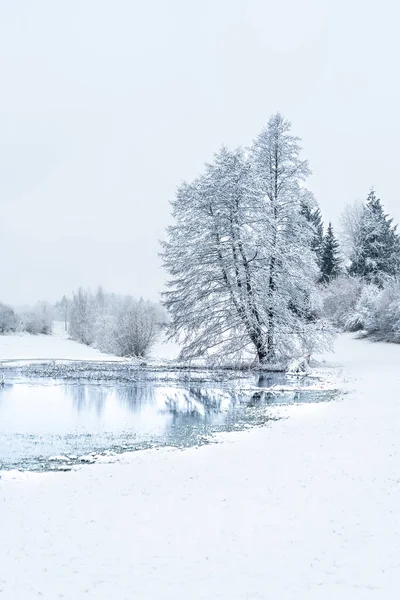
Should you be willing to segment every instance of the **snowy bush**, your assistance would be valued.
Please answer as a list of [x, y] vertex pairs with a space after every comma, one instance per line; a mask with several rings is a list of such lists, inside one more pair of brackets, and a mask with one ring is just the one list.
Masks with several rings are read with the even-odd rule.
[[23, 313], [21, 316], [21, 329], [26, 332], [35, 335], [42, 334], [51, 335], [53, 326], [53, 316], [51, 307], [46, 302], [38, 302], [31, 311]]
[[391, 342], [400, 343], [400, 280], [396, 278], [388, 281], [385, 286], [376, 297], [374, 301], [366, 328], [368, 333], [372, 334], [377, 338], [384, 341]]
[[343, 329], [351, 314], [353, 314], [360, 297], [365, 284], [360, 278], [341, 275], [327, 285], [322, 287], [322, 294], [323, 314], [336, 328]]
[[116, 320], [115, 315], [107, 314], [96, 319], [94, 327], [94, 346], [102, 352], [113, 354], [117, 354], [117, 347], [115, 342]]
[[133, 357], [145, 357], [152, 346], [159, 336], [160, 330], [160, 314], [155, 305], [150, 302], [142, 300], [136, 301], [132, 299], [128, 299], [122, 307], [115, 320], [113, 340], [115, 345], [115, 353], [120, 356]]
[[100, 287], [94, 295], [91, 291], [80, 288], [74, 295], [69, 307], [69, 332], [72, 339], [88, 345], [92, 345], [101, 351], [127, 357], [142, 357], [146, 356], [159, 335], [162, 327], [165, 322], [165, 315], [163, 311], [158, 305], [148, 301], [142, 300], [137, 301], [131, 297], [105, 293]]
[[19, 321], [14, 311], [10, 306], [0, 303], [0, 334], [6, 334], [4, 333], [14, 332], [18, 329]]
[[376, 299], [379, 294], [379, 288], [372, 284], [368, 285], [365, 285], [362, 289], [359, 297], [354, 308], [348, 312], [348, 314], [343, 316], [343, 324], [345, 331], [355, 332], [356, 331], [364, 330], [368, 331], [374, 328], [373, 322], [374, 318], [373, 316]]
[[400, 278], [386, 278], [385, 285], [383, 289], [373, 284], [365, 284], [361, 279], [342, 276], [323, 288], [324, 315], [337, 327], [343, 330], [353, 332], [362, 330], [377, 339], [389, 342], [400, 343]]

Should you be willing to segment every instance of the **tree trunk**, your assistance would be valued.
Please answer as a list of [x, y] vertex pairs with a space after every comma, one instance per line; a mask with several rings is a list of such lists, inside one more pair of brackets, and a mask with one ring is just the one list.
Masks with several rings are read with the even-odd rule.
[[268, 351], [264, 343], [261, 342], [261, 343], [257, 345], [255, 344], [257, 352], [257, 357], [258, 359], [260, 364], [261, 364], [267, 360], [268, 356]]
[[279, 140], [276, 133], [275, 138], [274, 158], [270, 167], [273, 173], [274, 185], [270, 198], [273, 206], [273, 225], [270, 266], [268, 288], [268, 329], [266, 346], [267, 352], [267, 360], [272, 360], [275, 356], [275, 313], [273, 303], [273, 298], [276, 287], [275, 279], [276, 273], [277, 250], [278, 234], [278, 211], [277, 207], [279, 194], [278, 178], [279, 166], [279, 155], [278, 150], [279, 144]]
[[271, 256], [270, 271], [268, 290], [269, 307], [268, 312], [268, 329], [266, 347], [266, 352], [268, 360], [274, 359], [275, 351], [274, 335], [275, 333], [275, 317], [273, 305], [273, 294], [275, 287], [274, 274], [275, 276], [275, 256]]

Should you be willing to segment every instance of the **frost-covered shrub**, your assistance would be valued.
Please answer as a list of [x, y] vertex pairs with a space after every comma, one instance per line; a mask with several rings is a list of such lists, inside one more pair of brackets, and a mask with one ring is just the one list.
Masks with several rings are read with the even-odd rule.
[[366, 328], [368, 332], [372, 334], [379, 339], [390, 342], [400, 343], [400, 280], [396, 278], [388, 281], [384, 289], [380, 291], [377, 295], [373, 304], [373, 308], [370, 315], [369, 322]]
[[117, 347], [115, 342], [116, 320], [115, 316], [110, 314], [102, 315], [96, 319], [94, 330], [95, 341], [94, 342], [94, 346], [102, 352], [113, 354], [117, 354]]
[[349, 311], [348, 315], [344, 315], [343, 322], [344, 330], [352, 332], [363, 330], [370, 331], [374, 329], [374, 316], [376, 299], [380, 292], [379, 288], [372, 284], [370, 284], [363, 287], [354, 309]]
[[91, 345], [95, 340], [95, 324], [96, 318], [94, 298], [90, 291], [79, 288], [77, 292], [73, 294], [72, 300], [70, 304], [69, 315], [69, 326], [68, 330], [72, 339], [87, 345]]
[[348, 277], [341, 277], [324, 288], [323, 293], [325, 315], [337, 326], [346, 331], [358, 331], [363, 330], [374, 338], [389, 342], [400, 343], [400, 278], [386, 278], [384, 289], [372, 284], [365, 284], [359, 279]]
[[21, 329], [29, 334], [38, 335], [38, 334], [51, 335], [53, 326], [53, 316], [51, 308], [46, 302], [38, 302], [32, 310], [21, 315]]
[[152, 346], [159, 336], [160, 330], [160, 314], [156, 307], [153, 303], [142, 300], [136, 301], [130, 298], [121, 309], [115, 320], [113, 340], [115, 347], [115, 353], [120, 356], [134, 357], [145, 357]]
[[17, 316], [14, 311], [10, 306], [0, 303], [0, 334], [6, 334], [4, 333], [14, 332], [18, 329], [19, 321]]
[[156, 340], [166, 319], [163, 309], [156, 304], [142, 299], [138, 301], [129, 296], [123, 296], [106, 293], [100, 287], [94, 295], [91, 291], [80, 288], [74, 295], [69, 305], [69, 332], [72, 339], [88, 345], [92, 345], [102, 351], [120, 356], [133, 357], [133, 356], [142, 357], [147, 354]]
[[344, 328], [346, 322], [349, 317], [354, 311], [363, 289], [365, 285], [359, 278], [342, 275], [322, 287], [322, 294], [323, 314], [334, 326], [341, 329]]

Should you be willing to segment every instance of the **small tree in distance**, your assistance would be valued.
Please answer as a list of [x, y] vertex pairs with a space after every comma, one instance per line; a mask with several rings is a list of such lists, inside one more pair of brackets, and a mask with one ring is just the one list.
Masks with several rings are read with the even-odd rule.
[[326, 235], [324, 236], [323, 241], [321, 263], [321, 283], [328, 283], [339, 275], [341, 271], [340, 246], [334, 234], [332, 224], [329, 223]]
[[4, 334], [6, 333], [15, 332], [18, 328], [19, 320], [13, 309], [10, 306], [0, 303], [0, 334]]
[[24, 331], [33, 335], [43, 334], [46, 335], [51, 335], [53, 328], [53, 311], [51, 306], [45, 302], [37, 302], [31, 310], [22, 314], [21, 317], [21, 326]]
[[305, 198], [301, 204], [301, 213], [302, 215], [310, 226], [312, 231], [311, 242], [311, 247], [315, 254], [317, 263], [320, 269], [321, 268], [324, 240], [324, 227], [320, 208], [317, 206], [313, 198]]
[[73, 294], [70, 309], [69, 332], [70, 336], [75, 340], [87, 345], [91, 345], [94, 341], [94, 326], [95, 320], [94, 301], [91, 292], [80, 287], [77, 292]]
[[147, 354], [158, 338], [160, 333], [160, 314], [155, 304], [141, 299], [138, 302], [130, 298], [125, 302], [116, 318], [114, 328], [114, 333], [115, 353], [120, 356], [145, 358]]
[[347, 261], [357, 261], [362, 249], [362, 225], [364, 209], [364, 204], [360, 201], [356, 201], [351, 204], [346, 205], [340, 217], [340, 226], [339, 235], [342, 252]]

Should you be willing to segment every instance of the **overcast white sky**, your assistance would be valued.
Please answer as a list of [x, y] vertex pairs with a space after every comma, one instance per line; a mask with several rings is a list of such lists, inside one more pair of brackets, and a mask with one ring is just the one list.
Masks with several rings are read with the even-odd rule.
[[309, 185], [322, 207], [326, 219], [336, 220], [344, 204], [365, 197], [373, 184], [389, 212], [400, 220], [399, 184], [400, 88], [398, 69], [400, 47], [398, 2], [392, 0], [144, 0], [0, 0], [0, 300], [20, 304], [45, 299], [52, 301], [81, 285], [103, 284], [109, 290], [157, 299], [165, 278], [160, 266], [158, 242], [169, 220], [169, 201], [181, 180], [193, 178], [223, 142], [230, 145], [249, 144], [274, 110], [279, 110], [293, 122], [293, 132], [300, 137], [314, 173]]

